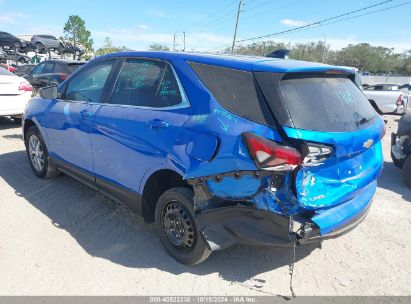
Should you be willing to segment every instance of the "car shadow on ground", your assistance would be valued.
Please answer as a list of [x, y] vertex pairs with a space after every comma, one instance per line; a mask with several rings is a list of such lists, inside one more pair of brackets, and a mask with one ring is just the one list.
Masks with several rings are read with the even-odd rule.
[[404, 200], [411, 203], [411, 190], [405, 184], [402, 179], [402, 170], [398, 168], [391, 162], [384, 161], [384, 165], [383, 170], [378, 180], [378, 187], [400, 194]]
[[[164, 250], [158, 238], [153, 224], [145, 225], [142, 219], [124, 206], [108, 199], [94, 191], [66, 176], [62, 176], [48, 180], [39, 179], [32, 173], [24, 151], [20, 151], [0, 155], [0, 175], [14, 190], [17, 196], [22, 197], [50, 219], [50, 224], [59, 229], [65, 229], [92, 257], [99, 257], [127, 267], [142, 268], [155, 268], [175, 274], [185, 273], [202, 274], [218, 273], [222, 278], [231, 281], [244, 282], [260, 274], [290, 264], [291, 248], [235, 246], [223, 251], [214, 252], [208, 260], [199, 265], [190, 267], [177, 263]], [[297, 261], [306, 257], [317, 248], [316, 244], [297, 247], [296, 254]], [[263, 280], [254, 279], [255, 283], [252, 288], [262, 288], [264, 284]]]

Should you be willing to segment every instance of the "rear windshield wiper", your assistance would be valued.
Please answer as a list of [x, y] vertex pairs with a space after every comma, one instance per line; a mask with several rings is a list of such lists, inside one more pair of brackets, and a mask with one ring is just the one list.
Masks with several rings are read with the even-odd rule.
[[373, 119], [373, 117], [369, 118], [367, 118], [361, 115], [357, 112], [355, 112], [354, 115], [355, 118], [357, 118], [355, 121], [357, 126], [359, 126], [363, 125], [367, 123]]

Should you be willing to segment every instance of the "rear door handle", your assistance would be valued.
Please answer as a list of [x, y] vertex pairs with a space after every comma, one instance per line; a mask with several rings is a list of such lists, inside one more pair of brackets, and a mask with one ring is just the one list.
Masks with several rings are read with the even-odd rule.
[[167, 122], [157, 119], [155, 119], [146, 122], [147, 126], [148, 126], [152, 129], [166, 128], [170, 126], [169, 125]]

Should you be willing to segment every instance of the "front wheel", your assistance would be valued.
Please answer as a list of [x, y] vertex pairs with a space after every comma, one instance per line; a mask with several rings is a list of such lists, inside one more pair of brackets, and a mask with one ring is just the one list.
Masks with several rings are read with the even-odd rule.
[[155, 217], [156, 227], [160, 236], [161, 241], [171, 256], [181, 263], [188, 265], [194, 265], [205, 261], [211, 253], [211, 251], [197, 227], [194, 219], [193, 200], [193, 192], [189, 189], [180, 187], [170, 189], [161, 195], [156, 206]]
[[48, 157], [48, 151], [46, 145], [42, 136], [39, 130], [36, 126], [30, 127], [25, 136], [25, 141], [26, 151], [30, 165], [35, 175], [41, 178], [46, 178], [50, 177], [55, 176], [57, 172], [54, 167], [55, 166], [50, 165]]
[[411, 187], [411, 155], [409, 155], [405, 160], [403, 165], [403, 169], [402, 176], [404, 182], [410, 189]]
[[39, 53], [43, 50], [44, 47], [42, 43], [38, 42], [35, 44], [35, 50], [38, 54]]

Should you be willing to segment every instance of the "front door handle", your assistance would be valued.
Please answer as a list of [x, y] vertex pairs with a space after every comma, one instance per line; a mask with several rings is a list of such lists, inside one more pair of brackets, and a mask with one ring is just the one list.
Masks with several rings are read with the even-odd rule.
[[170, 126], [169, 125], [167, 122], [157, 119], [153, 119], [155, 120], [146, 121], [148, 122], [146, 124], [152, 129], [166, 128]]
[[89, 118], [90, 116], [90, 112], [87, 111], [87, 110], [83, 110], [79, 112], [79, 113], [82, 119], [83, 118]]

